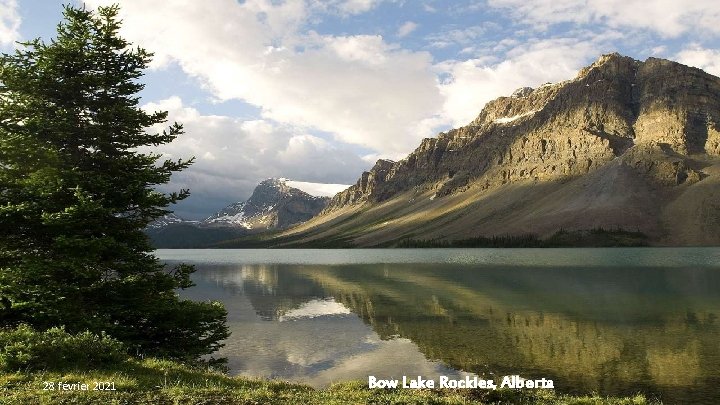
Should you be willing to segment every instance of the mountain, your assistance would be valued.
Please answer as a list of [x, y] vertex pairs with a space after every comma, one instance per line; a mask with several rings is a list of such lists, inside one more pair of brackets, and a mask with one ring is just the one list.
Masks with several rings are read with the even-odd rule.
[[371, 170], [362, 174], [356, 184], [335, 196], [318, 216], [265, 242], [271, 246], [305, 245], [334, 246], [397, 246], [408, 241], [468, 241], [503, 235], [533, 235], [546, 240], [570, 233], [571, 240], [605, 233], [616, 243], [618, 238], [639, 236], [643, 243], [654, 245], [719, 245], [720, 237], [720, 79], [701, 70], [654, 57], [643, 62], [612, 53], [581, 70], [574, 80], [522, 89], [488, 103], [470, 124], [423, 140], [418, 148], [401, 161], [379, 160]]
[[157, 219], [148, 225], [148, 228], [153, 229], [160, 229], [169, 226], [179, 224], [194, 224], [199, 222], [197, 221], [189, 221], [181, 218], [173, 213], [169, 213], [160, 218]]
[[288, 180], [283, 178], [275, 179], [271, 178], [260, 183], [254, 190], [250, 198], [246, 201], [232, 204], [204, 220], [203, 224], [210, 226], [215, 225], [241, 227], [250, 230], [263, 230], [283, 228], [306, 221], [314, 216], [324, 209], [330, 199], [326, 197], [319, 197], [313, 196], [299, 189], [291, 187], [287, 184]]
[[233, 203], [202, 221], [186, 221], [173, 214], [168, 214], [149, 225], [146, 231], [157, 248], [176, 248], [205, 247], [221, 241], [273, 230], [283, 229], [310, 219], [325, 208], [330, 199], [326, 197], [316, 197], [296, 188], [290, 187], [286, 178], [263, 180], [254, 190], [248, 201]]

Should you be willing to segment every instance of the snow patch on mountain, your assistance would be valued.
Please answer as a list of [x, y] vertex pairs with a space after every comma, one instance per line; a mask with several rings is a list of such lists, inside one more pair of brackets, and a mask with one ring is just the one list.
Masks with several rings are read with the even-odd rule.
[[509, 123], [517, 120], [521, 118], [533, 115], [537, 112], [537, 110], [533, 110], [525, 113], [524, 113], [509, 117], [504, 117], [493, 120], [494, 123], [503, 124]]
[[186, 224], [198, 224], [198, 221], [192, 221], [183, 219], [173, 213], [169, 213], [161, 217], [150, 223], [147, 227], [153, 229], [159, 229], [170, 225], [183, 223]]

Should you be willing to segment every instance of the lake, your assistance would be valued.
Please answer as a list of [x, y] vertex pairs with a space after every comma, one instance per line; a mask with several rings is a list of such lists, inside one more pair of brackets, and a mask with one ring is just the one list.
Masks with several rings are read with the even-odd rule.
[[193, 300], [218, 300], [226, 305], [231, 336], [217, 356], [228, 358], [231, 374], [303, 382], [319, 388], [345, 380], [367, 380], [368, 376], [391, 378], [421, 376], [436, 379], [441, 375], [459, 378], [470, 375], [499, 379], [506, 375], [552, 379], [557, 391], [568, 393], [598, 392], [605, 395], [631, 395], [639, 392], [672, 403], [716, 403], [720, 389], [720, 248], [616, 248], [608, 249], [509, 249], [157, 250], [157, 256], [168, 263], [183, 262], [197, 266], [193, 279], [197, 286], [180, 293]]

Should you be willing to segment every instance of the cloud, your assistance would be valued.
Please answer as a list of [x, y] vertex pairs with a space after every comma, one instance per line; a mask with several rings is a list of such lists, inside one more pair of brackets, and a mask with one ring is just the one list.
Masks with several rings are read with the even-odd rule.
[[[225, 116], [201, 115], [196, 109], [185, 106], [180, 98], [172, 97], [155, 103], [148, 103], [142, 107], [149, 111], [169, 111], [169, 122], [177, 121], [184, 125], [185, 133], [169, 144], [151, 149], [172, 159], [196, 157], [195, 163], [185, 171], [174, 174], [170, 184], [163, 187], [162, 191], [176, 191], [181, 188], [189, 188], [193, 195], [176, 208], [179, 215], [191, 218], [203, 217], [231, 203], [248, 198], [257, 184], [268, 177], [286, 177], [297, 181], [310, 183], [353, 184], [359, 173], [368, 168], [368, 164], [348, 149], [330, 144], [321, 138], [266, 120], [245, 121]], [[163, 129], [159, 126], [153, 130]]]
[[[596, 39], [555, 38], [529, 41], [521, 46], [512, 38], [497, 41], [491, 55], [479, 55], [473, 46], [494, 23], [487, 22], [465, 29], [451, 30], [435, 38], [438, 46], [446, 42], [465, 46], [460, 55], [477, 55], [468, 60], [435, 61], [429, 52], [406, 50], [378, 35], [340, 35], [322, 34], [308, 29], [319, 8], [324, 12], [343, 9], [359, 12], [377, 6], [378, 1], [342, 2], [246, 0], [243, 4], [232, 0], [213, 0], [186, 3], [162, 2], [149, 9], [141, 0], [123, 1], [124, 36], [156, 52], [157, 67], [175, 61], [188, 74], [197, 78], [219, 100], [239, 99], [259, 107], [263, 118], [306, 132], [313, 129], [331, 133], [335, 141], [369, 148], [368, 156], [401, 157], [416, 147], [421, 138], [435, 135], [438, 129], [467, 124], [476, 116], [487, 101], [508, 94], [518, 87], [571, 78], [583, 64], [599, 55]], [[300, 137], [287, 145], [296, 148], [311, 146], [313, 139]], [[496, 7], [509, 5], [514, 0], [493, 0]], [[537, 13], [533, 7], [527, 6], [518, 13]], [[607, 30], [594, 36], [600, 37], [618, 34]], [[111, 0], [86, 0], [94, 6]], [[293, 160], [292, 150], [282, 157]], [[572, 2], [565, 0], [566, 8], [573, 9]]]
[[[237, 99], [259, 107], [262, 115], [253, 121], [241, 121], [229, 117], [203, 116], [177, 99], [164, 100], [165, 106], [187, 126], [189, 134], [164, 150], [178, 156], [194, 155], [199, 161], [192, 169], [175, 177], [174, 181], [224, 204], [245, 198], [260, 179], [282, 176], [308, 183], [353, 184], [361, 172], [380, 157], [401, 158], [417, 146], [421, 138], [435, 135], [438, 129], [465, 125], [476, 117], [486, 102], [522, 87], [570, 79], [583, 66], [608, 49], [604, 44], [612, 43], [624, 34], [608, 28], [592, 31], [575, 30], [565, 38], [532, 38], [519, 42], [520, 36], [477, 44], [488, 31], [501, 29], [495, 23], [486, 21], [465, 29], [452, 29], [426, 40], [437, 47], [461, 45], [464, 60], [435, 61], [430, 52], [407, 50], [379, 35], [327, 34], [312, 29], [324, 14], [343, 17], [368, 11], [381, 4], [381, 0], [282, 0], [208, 0], [204, 2], [165, 1], [150, 7], [142, 0], [127, 0], [122, 3], [123, 37], [156, 53], [153, 67], [160, 70], [174, 62], [188, 75], [195, 78], [219, 101]], [[590, 10], [574, 17], [577, 6], [575, 1], [517, 3], [512, 0], [492, 0], [490, 5], [503, 9], [517, 5], [514, 17], [527, 17], [527, 22], [593, 21], [597, 18], [611, 26], [625, 20], [611, 20], [604, 8], [592, 2]], [[416, 26], [411, 20], [401, 26], [398, 35], [409, 35]], [[112, 0], [85, 0], [90, 7], [108, 3]], [[362, 159], [348, 145], [364, 147]], [[557, 14], [546, 14], [541, 6], [551, 7]], [[326, 137], [316, 136], [319, 132], [330, 134]]]
[[456, 127], [467, 124], [475, 118], [487, 102], [501, 96], [509, 95], [517, 88], [527, 86], [534, 87], [547, 82], [556, 82], [573, 78], [582, 66], [599, 55], [598, 45], [590, 41], [577, 41], [573, 39], [550, 39], [532, 42], [510, 49], [501, 62], [492, 63], [490, 59], [474, 59], [462, 61], [449, 61], [438, 64], [437, 69], [448, 78], [441, 83], [441, 91], [446, 100], [442, 115]]
[[334, 184], [316, 183], [306, 182], [292, 181], [288, 181], [287, 184], [291, 187], [297, 188], [306, 192], [311, 195], [316, 196], [322, 196], [331, 197], [340, 192], [351, 186], [347, 184]]
[[310, 3], [311, 8], [327, 12], [339, 14], [343, 16], [348, 16], [367, 12], [374, 8], [382, 2], [382, 0], [312, 0]]
[[478, 40], [490, 29], [498, 27], [496, 23], [489, 22], [484, 24], [467, 27], [460, 29], [451, 29], [442, 31], [428, 35], [426, 39], [429, 43], [431, 47], [440, 49], [455, 45], [459, 45], [464, 46], [477, 43]]
[[423, 3], [423, 10], [428, 13], [436, 13], [438, 10], [430, 4], [428, 3]]
[[21, 22], [21, 18], [18, 11], [18, 5], [17, 0], [0, 0], [0, 46], [12, 45], [16, 41], [20, 40], [19, 29]]
[[702, 69], [707, 72], [716, 76], [720, 76], [720, 51], [712, 49], [703, 49], [699, 44], [694, 44], [689, 47], [679, 52], [675, 57], [677, 61], [684, 64]]
[[338, 8], [346, 13], [351, 14], [357, 14], [366, 12], [375, 7], [380, 1], [376, 0], [346, 0], [342, 1], [338, 1]]
[[419, 25], [416, 23], [411, 21], [407, 21], [398, 28], [397, 35], [399, 37], [405, 37], [413, 32], [417, 29]]
[[546, 30], [548, 25], [569, 22], [579, 24], [604, 24], [612, 28], [646, 29], [667, 37], [676, 37], [687, 32], [694, 31], [716, 35], [720, 34], [720, 3], [716, 0], [696, 0], [687, 2], [672, 0], [488, 0], [488, 6], [505, 10], [515, 19], [534, 26], [539, 30]]
[[[220, 100], [239, 99], [261, 108], [263, 117], [294, 126], [312, 128], [334, 134], [337, 140], [388, 153], [409, 152], [427, 133], [417, 133], [423, 120], [437, 112], [442, 104], [435, 75], [432, 70], [432, 57], [429, 53], [409, 51], [387, 42], [380, 35], [334, 35], [320, 34], [303, 28], [314, 11], [313, 6], [299, 0], [279, 2], [264, 0], [248, 0], [243, 3], [232, 0], [210, 0], [202, 2], [161, 2], [150, 7], [142, 0], [128, 0], [122, 2], [123, 36], [156, 53], [155, 67], [161, 67], [175, 60], [185, 72], [201, 80], [207, 90]], [[330, 2], [326, 5], [356, 13], [374, 6], [377, 1], [357, 1]], [[89, 5], [108, 4], [111, 0], [86, 0]]]

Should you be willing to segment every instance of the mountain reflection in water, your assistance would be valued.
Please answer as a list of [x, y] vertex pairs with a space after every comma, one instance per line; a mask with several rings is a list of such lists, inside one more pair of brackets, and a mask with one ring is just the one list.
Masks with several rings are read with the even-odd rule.
[[437, 379], [440, 374], [458, 378], [468, 372], [490, 378], [513, 374], [534, 378], [551, 378], [560, 392], [585, 393], [595, 391], [605, 395], [628, 395], [642, 392], [651, 397], [658, 396], [668, 402], [710, 403], [720, 395], [720, 265], [667, 266], [608, 264], [577, 266], [531, 266], [521, 257], [522, 265], [482, 263], [470, 264], [445, 263], [265, 264], [196, 262], [195, 282], [197, 286], [182, 294], [193, 299], [215, 299], [226, 303], [232, 335], [219, 355], [228, 357], [232, 373], [302, 381], [318, 386], [351, 379], [366, 380], [369, 374], [380, 377], [423, 376]]

